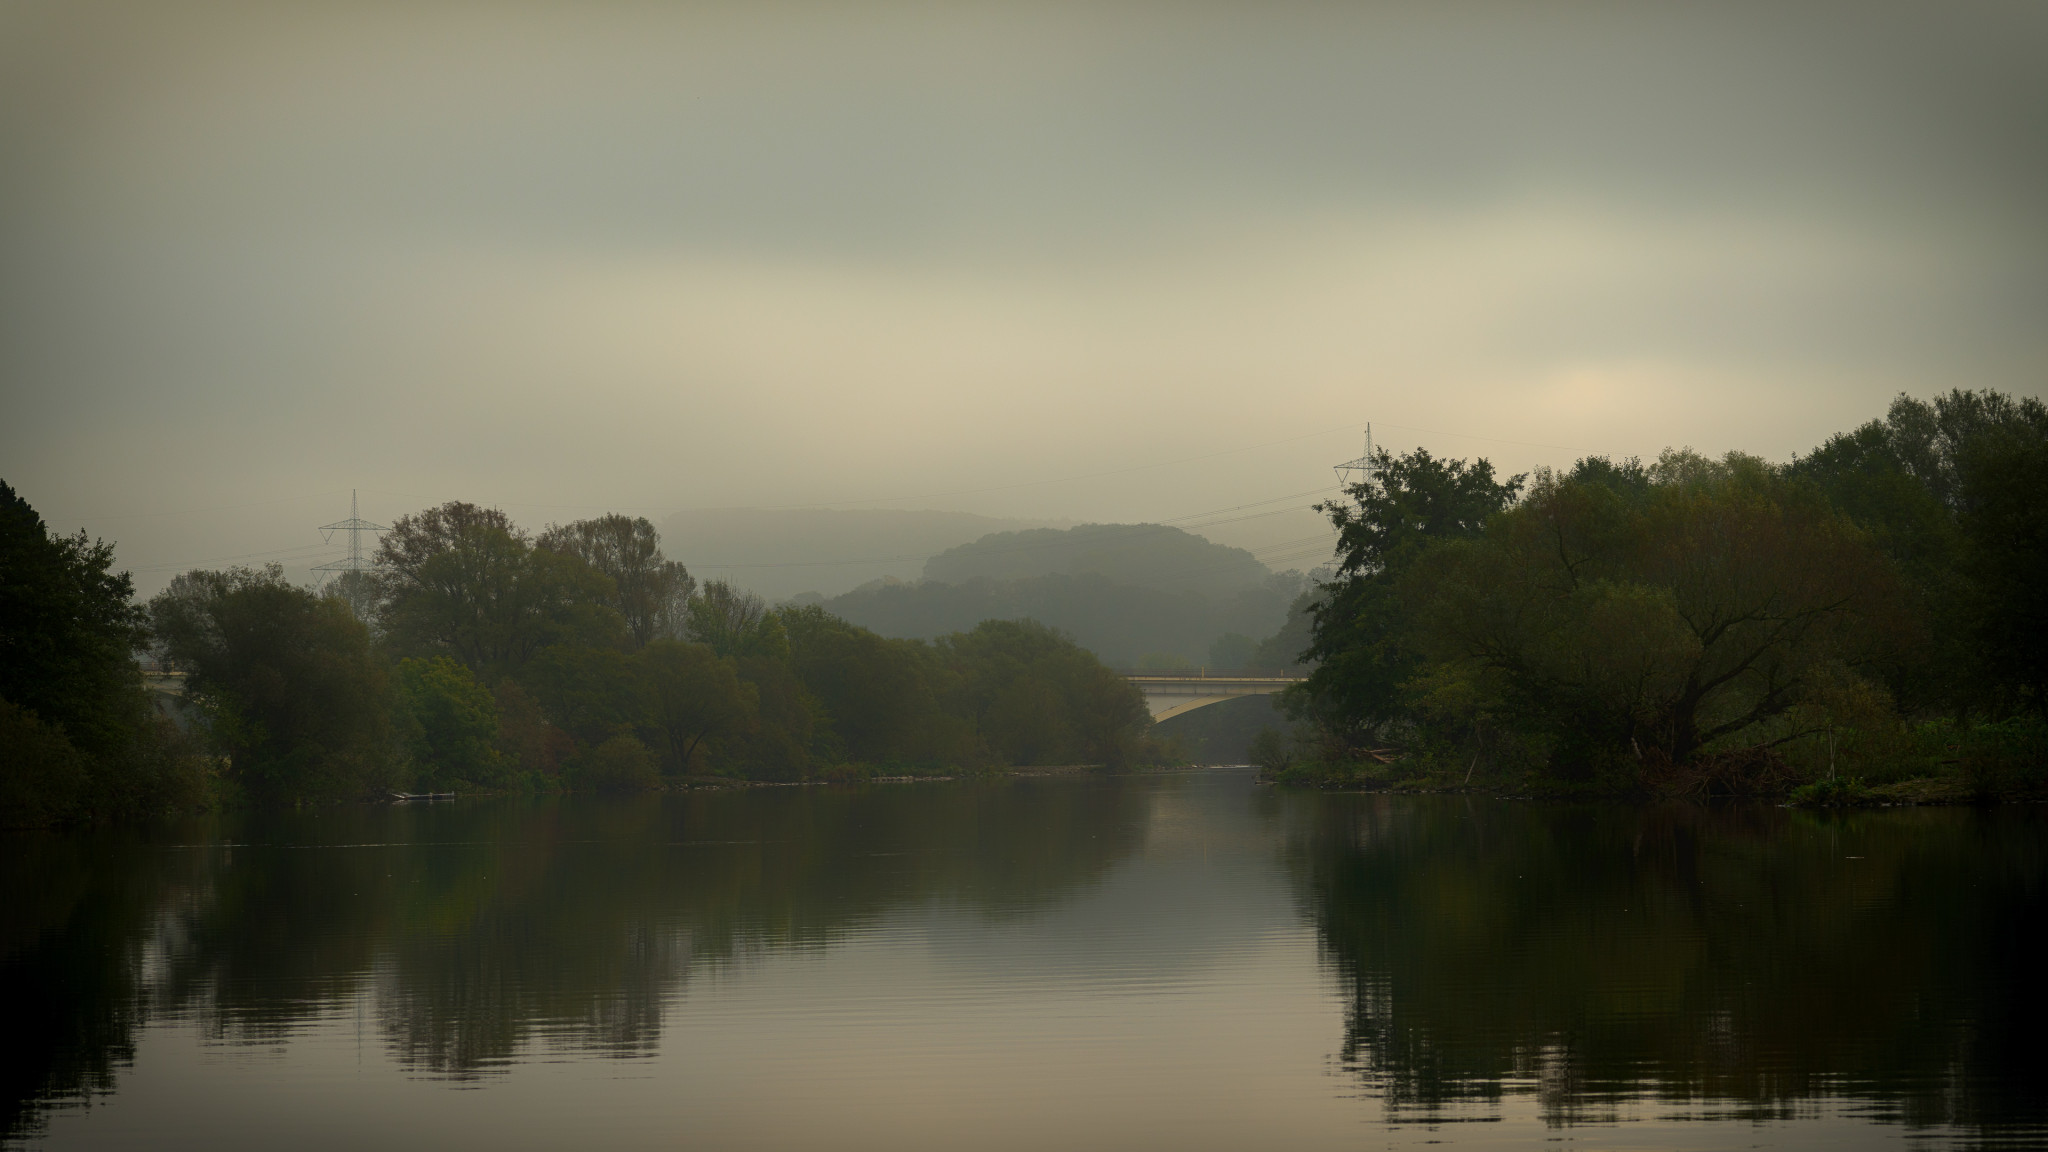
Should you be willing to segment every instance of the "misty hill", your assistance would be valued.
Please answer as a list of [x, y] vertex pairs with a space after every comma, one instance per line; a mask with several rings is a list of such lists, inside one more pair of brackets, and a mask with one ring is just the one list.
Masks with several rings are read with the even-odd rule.
[[1249, 551], [1217, 544], [1185, 530], [1156, 524], [1085, 524], [1066, 529], [1042, 528], [995, 533], [952, 548], [932, 557], [922, 568], [925, 579], [959, 586], [975, 580], [1008, 581], [1055, 575], [1098, 575], [1116, 583], [1178, 594], [1192, 592], [1223, 599], [1241, 590], [1259, 587], [1271, 574]]
[[[1029, 618], [1060, 628], [1111, 666], [1132, 667], [1149, 657], [1176, 657], [1188, 666], [1242, 662], [1243, 657], [1227, 655], [1234, 646], [1217, 642], [1230, 634], [1245, 638], [1237, 648], [1249, 652], [1253, 638], [1271, 637], [1288, 619], [1290, 606], [1306, 583], [1298, 573], [1268, 575], [1256, 585], [1215, 597], [1187, 589], [1154, 588], [1119, 582], [1097, 573], [1041, 575], [1012, 580], [973, 579], [956, 584], [931, 580], [915, 583], [877, 583], [822, 602], [827, 611], [886, 636], [927, 639], [969, 629], [983, 620]], [[1224, 658], [1211, 659], [1213, 648]]]
[[681, 512], [666, 519], [659, 527], [665, 552], [701, 579], [723, 579], [778, 601], [809, 590], [831, 596], [884, 576], [914, 580], [932, 554], [996, 533], [1057, 523], [1053, 521], [1008, 519], [941, 511], [809, 509], [722, 509]]

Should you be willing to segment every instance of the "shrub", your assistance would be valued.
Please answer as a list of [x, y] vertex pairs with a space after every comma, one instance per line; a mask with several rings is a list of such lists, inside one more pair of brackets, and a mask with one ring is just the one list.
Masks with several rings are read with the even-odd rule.
[[1790, 795], [1791, 802], [1796, 806], [1821, 808], [1861, 806], [1872, 803], [1875, 799], [1871, 791], [1859, 778], [1836, 777], [1820, 780], [1794, 789]]
[[661, 786], [661, 778], [653, 756], [641, 742], [632, 736], [620, 734], [575, 757], [571, 764], [570, 781], [575, 790], [619, 794], [629, 794], [658, 790]]

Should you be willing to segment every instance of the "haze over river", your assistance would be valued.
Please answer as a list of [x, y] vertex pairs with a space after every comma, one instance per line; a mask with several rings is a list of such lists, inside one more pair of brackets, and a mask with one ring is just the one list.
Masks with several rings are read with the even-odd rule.
[[6, 1048], [0, 1110], [11, 1144], [48, 1148], [1111, 1149], [1350, 1149], [1415, 1146], [1637, 1148], [1963, 1146], [2048, 1140], [2043, 942], [2048, 918], [2048, 812], [2037, 806], [1812, 814], [1770, 807], [1653, 807], [1277, 792], [1238, 769], [1179, 774], [696, 792], [638, 799], [495, 800], [226, 817], [141, 831], [0, 837], [0, 1030]]

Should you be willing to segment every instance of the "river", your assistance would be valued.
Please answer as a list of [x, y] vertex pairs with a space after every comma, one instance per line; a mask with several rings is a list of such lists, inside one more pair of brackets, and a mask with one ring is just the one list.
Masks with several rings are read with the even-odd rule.
[[1763, 806], [1700, 808], [1279, 792], [1220, 769], [1170, 775], [731, 790], [633, 799], [486, 800], [214, 818], [141, 830], [0, 836], [1, 1123], [7, 1145], [59, 1149], [971, 1149], [1522, 1148], [1950, 1147], [2047, 1142], [2048, 811], [2038, 806], [1813, 814]]

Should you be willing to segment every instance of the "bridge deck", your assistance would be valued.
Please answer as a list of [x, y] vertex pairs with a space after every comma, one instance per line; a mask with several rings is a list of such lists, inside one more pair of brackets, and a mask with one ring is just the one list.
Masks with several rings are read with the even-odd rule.
[[1165, 671], [1125, 671], [1125, 676], [1144, 693], [1154, 721], [1163, 720], [1200, 707], [1243, 696], [1273, 694], [1302, 681], [1306, 677], [1255, 673], [1166, 672]]

